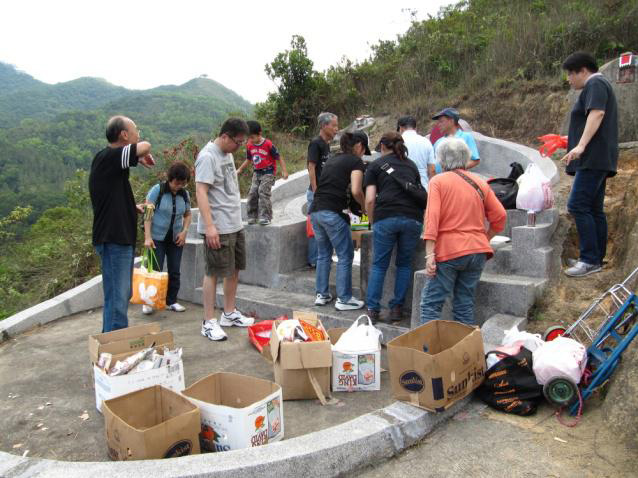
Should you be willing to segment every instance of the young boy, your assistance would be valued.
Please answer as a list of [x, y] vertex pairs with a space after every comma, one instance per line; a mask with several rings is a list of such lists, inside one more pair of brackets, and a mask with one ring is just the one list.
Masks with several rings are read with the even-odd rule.
[[246, 159], [236, 171], [240, 175], [252, 160], [254, 168], [251, 186], [248, 196], [248, 224], [252, 224], [269, 225], [272, 219], [271, 189], [275, 182], [276, 170], [276, 161], [279, 160], [281, 164], [282, 176], [285, 181], [288, 177], [285, 162], [272, 142], [262, 136], [262, 129], [258, 121], [248, 121], [249, 133], [249, 140], [246, 146]]

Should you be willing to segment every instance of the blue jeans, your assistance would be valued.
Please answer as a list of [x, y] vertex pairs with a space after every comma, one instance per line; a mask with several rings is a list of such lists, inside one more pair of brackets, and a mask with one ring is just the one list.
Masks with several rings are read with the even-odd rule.
[[366, 302], [369, 309], [379, 311], [381, 307], [380, 302], [382, 295], [385, 276], [390, 263], [393, 247], [397, 244], [396, 263], [396, 276], [394, 288], [394, 296], [389, 304], [390, 308], [403, 305], [412, 276], [412, 259], [424, 225], [420, 222], [403, 216], [396, 216], [373, 222], [373, 258], [367, 290]]
[[102, 332], [107, 332], [128, 327], [127, 309], [132, 293], [132, 275], [134, 260], [134, 245], [122, 245], [114, 243], [104, 243], [94, 246], [101, 260], [103, 289], [104, 293], [103, 324]]
[[[308, 238], [308, 243], [307, 260], [309, 265], [315, 266], [317, 262], [317, 245], [315, 236]], [[306, 193], [307, 202], [308, 206], [308, 210], [309, 210], [313, 200], [314, 196], [314, 192], [309, 188]]]
[[591, 265], [601, 265], [606, 254], [608, 230], [606, 216], [603, 209], [607, 176], [609, 172], [593, 170], [580, 170], [576, 172], [567, 206], [569, 213], [574, 217], [579, 237], [580, 260]]
[[167, 267], [169, 278], [168, 288], [166, 301], [167, 307], [177, 302], [177, 298], [180, 287], [180, 270], [183, 247], [177, 246], [175, 242], [161, 241], [154, 240], [157, 263], [153, 265], [156, 270], [161, 271], [163, 267], [165, 256], [167, 260]]
[[350, 224], [334, 211], [323, 210], [311, 213], [311, 219], [317, 243], [316, 292], [324, 296], [329, 295], [329, 275], [332, 261], [331, 257], [333, 248], [335, 249], [338, 259], [336, 271], [336, 289], [338, 298], [345, 303], [352, 298], [352, 264], [354, 256], [354, 249], [351, 235]]
[[453, 291], [453, 316], [455, 320], [468, 325], [475, 325], [474, 314], [474, 307], [475, 291], [486, 262], [487, 255], [483, 253], [471, 254], [442, 262], [437, 262], [436, 276], [429, 278], [423, 288], [421, 302], [421, 315], [420, 320], [421, 324], [440, 319], [442, 306], [449, 295]]

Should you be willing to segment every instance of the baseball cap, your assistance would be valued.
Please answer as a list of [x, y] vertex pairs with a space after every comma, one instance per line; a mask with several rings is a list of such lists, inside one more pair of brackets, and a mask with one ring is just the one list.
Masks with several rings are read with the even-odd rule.
[[431, 118], [434, 120], [436, 120], [441, 117], [444, 116], [451, 118], [456, 122], [458, 122], [460, 118], [460, 114], [459, 114], [458, 110], [457, 110], [453, 108], [445, 108]]
[[396, 131], [399, 132], [401, 127], [405, 127], [416, 128], [416, 120], [413, 116], [407, 115], [408, 116], [403, 116], [398, 119]]
[[365, 155], [371, 155], [371, 153], [368, 144], [368, 137], [366, 133], [360, 130], [357, 130], [352, 133], [355, 143], [360, 143], [364, 145], [365, 149]]

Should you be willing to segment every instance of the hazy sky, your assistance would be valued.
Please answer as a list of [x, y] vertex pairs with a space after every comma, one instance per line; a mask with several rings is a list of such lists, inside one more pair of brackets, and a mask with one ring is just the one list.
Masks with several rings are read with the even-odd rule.
[[68, 0], [44, 1], [21, 0], [12, 2], [4, 1], [0, 7], [0, 61], [13, 64], [41, 81], [55, 83], [83, 76], [102, 77], [112, 83], [130, 88], [144, 89], [164, 84], [181, 84], [204, 73], [237, 92], [251, 102], [262, 101], [274, 86], [264, 73], [264, 65], [289, 46], [292, 34], [300, 34], [305, 37], [316, 70], [322, 70], [339, 61], [344, 55], [353, 60], [364, 60], [370, 53], [370, 45], [380, 40], [394, 39], [410, 26], [410, 10], [416, 10], [418, 20], [436, 14], [441, 6], [455, 2], [436, 0], [431, 1], [377, 0], [355, 1], [258, 1], [130, 0], [126, 1]]

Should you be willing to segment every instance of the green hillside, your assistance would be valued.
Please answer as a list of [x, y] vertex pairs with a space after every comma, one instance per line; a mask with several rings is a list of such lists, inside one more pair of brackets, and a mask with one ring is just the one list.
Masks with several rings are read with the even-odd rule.
[[84, 78], [54, 85], [45, 84], [5, 64], [0, 64], [0, 93], [0, 119], [0, 218], [18, 206], [31, 206], [34, 210], [29, 220], [34, 221], [47, 208], [62, 204], [64, 197], [62, 189], [64, 181], [72, 176], [77, 169], [88, 169], [95, 153], [105, 145], [104, 127], [109, 116], [123, 114], [134, 118], [144, 137], [152, 143], [157, 153], [189, 137], [208, 138], [229, 114], [249, 115], [252, 109], [250, 104], [234, 92], [210, 79], [198, 78], [179, 86], [163, 86], [149, 90], [135, 91], [112, 85], [102, 79]]

